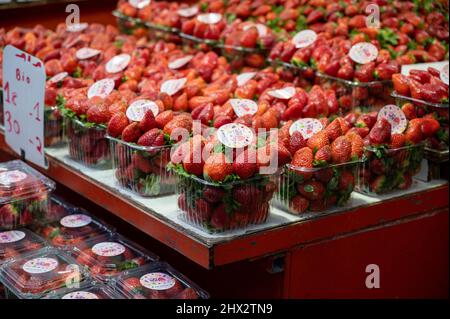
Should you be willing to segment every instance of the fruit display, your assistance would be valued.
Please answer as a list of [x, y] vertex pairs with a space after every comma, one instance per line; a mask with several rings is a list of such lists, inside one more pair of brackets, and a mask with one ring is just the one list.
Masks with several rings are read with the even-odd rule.
[[81, 300], [82, 299], [123, 299], [124, 297], [122, 296], [112, 288], [104, 284], [98, 283], [94, 281], [89, 281], [82, 283], [79, 287], [59, 289], [51, 292], [44, 296], [43, 299], [64, 299], [68, 300], [75, 299]]
[[72, 287], [78, 285], [89, 277], [89, 276], [75, 260], [58, 249], [48, 247], [29, 254], [14, 258], [0, 268], [0, 280], [5, 288], [7, 299], [38, 299], [44, 296], [48, 292], [65, 287]]
[[38, 250], [46, 246], [44, 239], [43, 239], [29, 230], [25, 229], [15, 229], [17, 230], [5, 231], [0, 231], [0, 265], [10, 260], [19, 256], [33, 251]]
[[0, 163], [0, 229], [12, 229], [21, 226], [28, 225], [35, 221], [45, 218], [48, 210], [48, 198], [50, 193], [55, 189], [55, 183], [21, 161], [16, 160], [14, 161]]
[[115, 284], [115, 288], [128, 299], [205, 299], [209, 298], [208, 293], [204, 291], [177, 271], [167, 264], [158, 262], [154, 264], [138, 268], [127, 272], [118, 278]]
[[305, 118], [285, 125], [279, 141], [292, 153], [292, 160], [286, 166], [280, 177], [280, 187], [276, 197], [278, 206], [292, 214], [305, 216], [306, 212], [321, 212], [336, 206], [343, 206], [348, 202], [357, 182], [358, 174], [363, 154], [364, 144], [363, 137], [351, 130], [344, 118], [338, 117], [331, 122]]
[[92, 238], [88, 240], [79, 242], [70, 251], [70, 253], [82, 267], [86, 268], [94, 278], [102, 282], [107, 282], [124, 272], [124, 271], [142, 266], [153, 262], [159, 258], [145, 250], [136, 244], [117, 234], [108, 234], [101, 236]]

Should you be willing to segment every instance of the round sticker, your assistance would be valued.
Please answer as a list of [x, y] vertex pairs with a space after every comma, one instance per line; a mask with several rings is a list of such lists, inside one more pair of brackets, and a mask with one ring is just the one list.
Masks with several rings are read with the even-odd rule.
[[221, 126], [217, 132], [217, 137], [221, 143], [228, 147], [233, 148], [242, 148], [247, 146], [251, 144], [254, 138], [253, 131], [248, 127], [238, 123], [232, 123]]
[[171, 69], [177, 69], [182, 67], [188, 63], [188, 62], [192, 60], [193, 56], [191, 55], [186, 56], [181, 58], [179, 58], [169, 63], [168, 67]]
[[59, 73], [55, 75], [51, 78], [48, 81], [48, 82], [53, 83], [57, 83], [61, 81], [68, 76], [68, 73], [66, 72], [63, 72]]
[[129, 0], [130, 5], [138, 9], [142, 9], [147, 6], [151, 3], [151, 0]]
[[90, 292], [82, 291], [78, 291], [76, 292], [72, 292], [65, 295], [60, 299], [99, 299], [99, 297], [95, 294]]
[[230, 99], [230, 103], [236, 115], [239, 117], [246, 115], [252, 115], [256, 113], [258, 109], [258, 106], [256, 102], [252, 100], [246, 99]]
[[133, 102], [127, 109], [126, 111], [126, 115], [130, 121], [134, 121], [138, 122], [141, 121], [147, 111], [151, 110], [156, 118], [159, 112], [159, 108], [157, 104], [154, 102], [149, 100], [143, 99], [142, 100], [138, 100]]
[[398, 106], [394, 105], [386, 105], [379, 111], [378, 115], [378, 119], [385, 118], [391, 125], [391, 133], [393, 134], [402, 133], [406, 129], [408, 122], [405, 115], [401, 109]]
[[222, 18], [222, 15], [218, 13], [204, 13], [206, 14], [201, 14], [197, 16], [197, 20], [202, 23], [207, 24], [215, 24], [219, 22]]
[[131, 55], [123, 53], [125, 54], [120, 54], [115, 56], [109, 60], [106, 64], [105, 68], [106, 72], [111, 73], [117, 73], [123, 71], [128, 65], [131, 59]]
[[115, 84], [114, 80], [108, 78], [96, 82], [91, 85], [88, 91], [87, 96], [89, 99], [95, 96], [98, 96], [102, 98], [105, 98], [113, 91]]
[[77, 51], [75, 55], [76, 55], [76, 58], [80, 60], [87, 59], [91, 58], [101, 53], [101, 51], [99, 50], [86, 47], [78, 50]]
[[178, 91], [182, 89], [187, 81], [187, 79], [186, 78], [182, 78], [180, 79], [176, 79], [168, 80], [162, 83], [160, 90], [161, 92], [166, 93], [169, 95], [173, 95], [177, 93]]
[[245, 31], [252, 27], [256, 27], [256, 28], [258, 32], [259, 37], [263, 37], [267, 35], [267, 27], [264, 25], [259, 23], [257, 24], [248, 24], [243, 27], [244, 32]]
[[449, 65], [448, 63], [441, 69], [440, 74], [440, 79], [447, 85], [449, 85]]
[[246, 83], [251, 79], [258, 73], [256, 72], [246, 72], [241, 74], [236, 77], [237, 83], [237, 84], [239, 87], [245, 84]]
[[83, 227], [91, 223], [92, 221], [91, 217], [83, 214], [74, 214], [66, 216], [60, 220], [60, 224], [65, 227], [70, 228], [76, 228]]
[[154, 272], [156, 273], [150, 273], [146, 274], [140, 278], [140, 283], [143, 287], [154, 290], [166, 290], [172, 288], [175, 284], [176, 283], [175, 279], [171, 276], [167, 274], [159, 272]]
[[57, 260], [53, 258], [37, 258], [27, 261], [22, 267], [25, 272], [32, 274], [41, 274], [49, 272], [57, 268], [58, 264]]
[[198, 12], [199, 11], [197, 6], [191, 6], [193, 7], [186, 8], [182, 8], [177, 10], [178, 15], [188, 18], [193, 16], [197, 14]]
[[291, 136], [294, 132], [299, 131], [302, 135], [304, 139], [308, 139], [318, 132], [322, 130], [323, 126], [319, 120], [311, 118], [304, 118], [296, 121], [291, 125], [289, 131], [289, 132]]
[[355, 62], [361, 64], [365, 64], [375, 60], [377, 58], [378, 54], [378, 50], [376, 46], [371, 43], [365, 42], [361, 42], [363, 43], [358, 43], [352, 46], [352, 47], [349, 52], [349, 57]]
[[292, 98], [295, 94], [295, 92], [296, 92], [294, 87], [286, 87], [281, 89], [269, 91], [268, 94], [273, 97], [280, 99], [288, 99]]
[[25, 233], [21, 231], [3, 231], [5, 232], [0, 232], [0, 244], [4, 244], [13, 243], [22, 240], [24, 237], [25, 239]]
[[71, 24], [66, 27], [67, 31], [72, 32], [79, 32], [84, 30], [88, 27], [88, 23], [77, 23], [75, 24]]
[[14, 184], [19, 182], [25, 179], [28, 176], [24, 172], [16, 170], [12, 170], [14, 171], [5, 171], [0, 173], [0, 184], [7, 185]]
[[100, 256], [108, 257], [112, 257], [120, 255], [124, 253], [125, 251], [125, 247], [121, 244], [113, 242], [104, 242], [96, 244], [92, 248], [92, 252]]
[[315, 31], [311, 30], [304, 30], [299, 32], [293, 37], [292, 41], [295, 45], [296, 48], [304, 48], [309, 46], [314, 43], [317, 39], [317, 34]]

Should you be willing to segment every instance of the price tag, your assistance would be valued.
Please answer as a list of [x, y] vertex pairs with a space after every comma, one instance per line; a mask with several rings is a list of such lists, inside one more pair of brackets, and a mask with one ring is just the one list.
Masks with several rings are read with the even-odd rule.
[[295, 92], [296, 92], [294, 87], [285, 87], [285, 88], [269, 91], [268, 94], [269, 95], [275, 98], [282, 99], [288, 99], [292, 98], [295, 94]]
[[252, 100], [246, 99], [230, 99], [230, 103], [235, 113], [238, 117], [241, 117], [245, 115], [252, 115], [256, 113], [258, 109], [258, 107], [257, 103]]
[[168, 67], [171, 69], [178, 69], [184, 66], [191, 61], [194, 56], [192, 55], [187, 55], [187, 56], [179, 58], [169, 63]]
[[246, 83], [251, 79], [256, 76], [257, 73], [255, 72], [246, 72], [241, 74], [236, 77], [237, 81], [237, 83], [238, 87], [242, 86]]
[[392, 134], [396, 134], [403, 133], [405, 130], [408, 124], [408, 122], [405, 115], [401, 109], [398, 106], [390, 104], [392, 105], [387, 105], [385, 106], [379, 111], [377, 119], [385, 118], [391, 125], [391, 132]]
[[291, 136], [297, 131], [301, 133], [304, 139], [308, 139], [323, 129], [323, 127], [320, 121], [316, 119], [310, 118], [302, 118], [304, 119], [300, 119], [293, 123], [290, 127], [289, 132]]
[[317, 39], [317, 34], [315, 31], [311, 30], [304, 30], [299, 32], [293, 37], [292, 41], [295, 45], [296, 48], [304, 48], [309, 46], [314, 43]]
[[217, 137], [220, 142], [226, 146], [230, 148], [242, 148], [250, 145], [255, 137], [253, 131], [249, 128], [241, 124], [237, 123], [232, 123], [221, 126], [217, 132]]
[[447, 63], [440, 71], [440, 77], [443, 82], [447, 85], [449, 85], [449, 63]]
[[195, 16], [198, 12], [199, 11], [197, 6], [193, 6], [191, 7], [178, 9], [177, 13], [182, 17], [188, 18], [191, 17]]
[[252, 27], [256, 27], [257, 31], [258, 31], [258, 35], [259, 37], [263, 37], [266, 36], [268, 31], [266, 26], [260, 23], [256, 24], [251, 23], [244, 26], [243, 29], [245, 31]]
[[197, 16], [197, 20], [202, 23], [207, 24], [215, 24], [219, 22], [222, 18], [222, 15], [218, 13], [204, 13], [206, 14], [201, 14]]
[[171, 96], [175, 94], [184, 87], [185, 83], [187, 82], [187, 78], [183, 78], [179, 79], [176, 79], [168, 80], [162, 83], [161, 86], [160, 91], [164, 93], [166, 93]]
[[67, 26], [67, 31], [70, 32], [74, 33], [75, 32], [79, 32], [83, 31], [88, 27], [88, 23], [76, 23]]
[[94, 49], [86, 47], [78, 50], [75, 55], [77, 59], [82, 60], [91, 58], [101, 53], [101, 51], [99, 50]]
[[151, 3], [151, 0], [129, 0], [128, 2], [134, 7], [138, 9], [142, 9], [147, 6]]
[[106, 72], [111, 73], [117, 73], [123, 71], [128, 65], [131, 59], [131, 55], [123, 53], [125, 54], [123, 54], [117, 55], [112, 58], [106, 63], [105, 68]]
[[355, 62], [361, 64], [366, 64], [375, 60], [378, 56], [378, 50], [376, 46], [371, 43], [365, 42], [361, 42], [363, 43], [358, 43], [353, 46], [352, 47], [349, 52], [349, 57]]
[[3, 93], [4, 115], [5, 139], [8, 145], [18, 154], [37, 165], [46, 168], [48, 167], [46, 161], [44, 153], [44, 99], [46, 79], [45, 70], [43, 62], [35, 57], [8, 44], [3, 51]]

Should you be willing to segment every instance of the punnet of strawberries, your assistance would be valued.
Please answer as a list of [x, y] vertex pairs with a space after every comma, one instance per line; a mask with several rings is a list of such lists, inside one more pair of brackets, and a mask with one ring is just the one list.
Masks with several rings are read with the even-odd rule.
[[208, 294], [177, 271], [167, 264], [158, 262], [152, 265], [144, 266], [134, 270], [130, 271], [119, 278], [115, 284], [115, 288], [126, 297], [130, 299], [205, 299], [210, 298]]
[[335, 206], [342, 206], [347, 203], [356, 184], [357, 173], [363, 153], [364, 143], [363, 138], [355, 132], [350, 130], [350, 125], [341, 117], [336, 117], [330, 121], [326, 117], [319, 120], [311, 119], [303, 119], [298, 122], [309, 120], [305, 123], [313, 123], [311, 128], [306, 124], [304, 129], [295, 122], [286, 123], [279, 134], [280, 142], [292, 153], [292, 159], [286, 166], [280, 177], [280, 188], [277, 194], [277, 205], [293, 214], [299, 215], [308, 212], [320, 212]]
[[38, 250], [46, 246], [45, 242], [43, 239], [27, 229], [15, 229], [17, 230], [4, 231], [0, 231], [0, 265], [8, 261], [13, 258], [23, 254]]

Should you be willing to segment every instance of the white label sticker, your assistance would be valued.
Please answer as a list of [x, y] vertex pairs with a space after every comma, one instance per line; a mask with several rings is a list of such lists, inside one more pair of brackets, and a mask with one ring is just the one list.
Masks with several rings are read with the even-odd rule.
[[66, 72], [63, 72], [59, 73], [55, 75], [47, 81], [50, 83], [57, 83], [61, 81], [67, 77], [68, 75], [68, 73]]
[[243, 27], [244, 32], [245, 31], [252, 27], [256, 27], [256, 28], [258, 32], [259, 37], [263, 37], [267, 35], [267, 27], [265, 25], [261, 24], [260, 23], [256, 24], [249, 23]]
[[88, 27], [88, 23], [77, 23], [75, 24], [71, 24], [67, 26], [67, 31], [70, 32], [80, 32], [84, 30]]
[[106, 72], [111, 73], [117, 73], [123, 71], [128, 65], [131, 59], [131, 55], [123, 53], [125, 54], [120, 54], [115, 56], [109, 60], [106, 64], [105, 68]]
[[193, 57], [192, 55], [190, 55], [180, 58], [177, 59], [169, 63], [168, 65], [170, 69], [176, 69], [180, 68], [184, 66], [191, 61]]
[[228, 147], [233, 148], [242, 148], [247, 146], [251, 144], [254, 138], [254, 134], [252, 130], [248, 127], [238, 123], [230, 123], [220, 127], [217, 132], [217, 137], [221, 143]]
[[318, 132], [322, 130], [323, 126], [319, 120], [311, 118], [304, 118], [298, 120], [291, 125], [289, 131], [290, 135], [297, 131], [301, 133], [304, 139], [308, 139]]
[[371, 43], [365, 42], [361, 42], [363, 43], [358, 43], [353, 46], [352, 47], [349, 52], [349, 57], [355, 62], [361, 64], [366, 64], [373, 61], [377, 58], [378, 54], [378, 50], [376, 46]]
[[185, 8], [178, 9], [177, 13], [181, 16], [187, 18], [192, 17], [198, 13], [198, 11], [199, 11], [197, 6], [191, 6], [193, 7]]
[[74, 214], [66, 216], [60, 220], [61, 225], [68, 228], [77, 228], [86, 226], [92, 222], [92, 218], [91, 217], [84, 214]]
[[100, 256], [108, 257], [112, 257], [120, 255], [124, 253], [125, 252], [125, 248], [122, 244], [114, 242], [104, 242], [96, 244], [92, 248], [92, 252]]
[[257, 72], [248, 72], [240, 74], [236, 77], [238, 87], [242, 86], [243, 85], [248, 82], [248, 81], [256, 76]]
[[238, 117], [241, 117], [245, 115], [252, 115], [256, 113], [258, 109], [258, 106], [256, 102], [252, 100], [246, 99], [230, 99], [230, 103], [235, 113]]
[[26, 262], [22, 267], [25, 272], [32, 274], [41, 274], [46, 273], [52, 271], [57, 268], [58, 264], [57, 260], [53, 258], [47, 258], [43, 257], [45, 258], [38, 258], [32, 259]]
[[162, 83], [160, 90], [162, 92], [172, 96], [173, 95], [183, 88], [187, 81], [187, 78], [182, 78], [180, 79], [176, 79], [168, 80]]
[[21, 231], [7, 231], [3, 232], [0, 232], [0, 244], [4, 244], [13, 243], [22, 240], [24, 237], [25, 239], [25, 233]]
[[9, 171], [1, 172], [0, 175], [0, 184], [7, 185], [9, 185], [17, 183], [25, 179], [28, 176], [24, 172], [16, 170], [12, 170], [14, 171]]
[[304, 48], [309, 46], [314, 43], [317, 39], [317, 34], [315, 31], [311, 30], [304, 30], [299, 32], [292, 38], [292, 42], [294, 43], [296, 48]]
[[95, 294], [90, 292], [82, 291], [75, 291], [77, 292], [72, 292], [65, 295], [60, 299], [99, 299], [99, 297]]
[[142, 9], [147, 6], [151, 3], [151, 0], [129, 0], [130, 5], [138, 9]]
[[218, 13], [204, 13], [206, 14], [201, 14], [197, 16], [197, 20], [202, 23], [207, 24], [215, 24], [219, 22], [222, 18], [222, 15]]
[[288, 99], [292, 98], [295, 94], [295, 92], [296, 92], [294, 87], [286, 87], [281, 89], [269, 91], [268, 94], [273, 97], [280, 99]]
[[403, 133], [405, 130], [407, 126], [408, 122], [405, 115], [401, 109], [398, 106], [394, 105], [386, 105], [379, 111], [378, 115], [378, 119], [385, 118], [391, 125], [391, 132], [392, 134], [396, 134]]
[[126, 111], [126, 115], [130, 121], [134, 121], [138, 122], [142, 120], [145, 114], [148, 110], [152, 111], [155, 117], [157, 116], [159, 112], [159, 108], [157, 104], [154, 102], [149, 100], [143, 99], [142, 100], [138, 100], [133, 102], [127, 109]]
[[99, 50], [86, 47], [84, 48], [79, 48], [81, 49], [77, 50], [76, 55], [75, 53], [77, 59], [82, 60], [91, 58], [101, 53], [101, 51]]
[[105, 98], [113, 91], [115, 84], [114, 80], [108, 78], [106, 79], [100, 80], [96, 82], [91, 85], [88, 91], [87, 96], [89, 99], [95, 96], [98, 96], [102, 98]]
[[447, 85], [449, 85], [449, 64], [447, 63], [440, 71], [440, 79]]
[[176, 283], [175, 279], [171, 276], [167, 274], [159, 272], [154, 272], [156, 273], [150, 273], [143, 275], [140, 279], [140, 283], [143, 287], [154, 290], [166, 290], [172, 288], [175, 284]]

